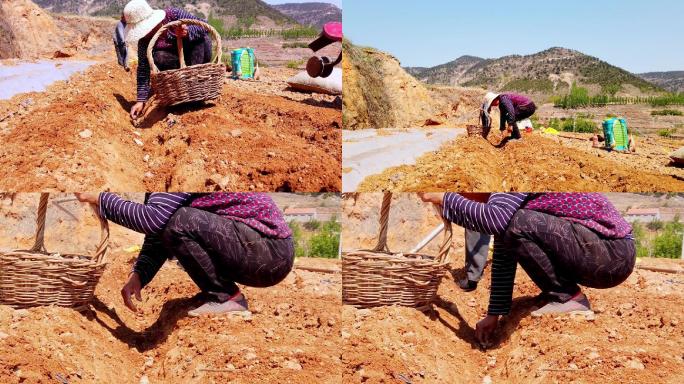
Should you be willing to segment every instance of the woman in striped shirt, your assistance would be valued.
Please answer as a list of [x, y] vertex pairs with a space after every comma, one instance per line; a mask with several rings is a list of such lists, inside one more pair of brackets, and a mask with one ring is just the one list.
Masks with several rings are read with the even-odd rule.
[[141, 301], [141, 289], [151, 281], [167, 259], [176, 258], [195, 283], [209, 298], [205, 304], [188, 312], [192, 316], [247, 310], [247, 301], [235, 283], [256, 287], [270, 287], [282, 281], [292, 269], [294, 257], [292, 234], [279, 209], [267, 194], [257, 193], [221, 193], [201, 194], [179, 193], [147, 193], [144, 204], [125, 200], [115, 194], [110, 193], [90, 194], [76, 194], [80, 201], [92, 203], [98, 205], [101, 217], [146, 235], [142, 248], [127, 282], [121, 291], [125, 305], [135, 312], [132, 296]]
[[590, 303], [578, 285], [596, 288], [614, 287], [624, 281], [631, 273], [634, 267], [636, 252], [630, 226], [608, 200], [605, 196], [597, 193], [492, 193], [486, 203], [477, 202], [455, 193], [426, 193], [421, 195], [424, 200], [443, 205], [442, 215], [448, 220], [466, 228], [494, 236], [491, 288], [488, 313], [476, 326], [476, 337], [482, 344], [489, 345], [490, 338], [498, 323], [499, 316], [508, 314], [510, 310], [517, 263], [521, 266], [540, 289], [547, 304], [532, 313], [534, 317], [545, 314], [581, 311], [590, 311]]
[[[137, 102], [131, 109], [130, 114], [133, 119], [138, 117], [150, 96], [150, 64], [148, 60], [147, 51], [152, 38], [162, 26], [171, 22], [183, 19], [192, 19], [206, 21], [178, 8], [168, 8], [164, 10], [153, 10], [145, 0], [132, 0], [124, 7], [124, 17], [126, 21], [125, 36], [126, 42], [130, 44], [137, 42], [138, 46], [137, 93]], [[184, 25], [174, 30], [167, 30], [159, 36], [153, 49], [153, 58], [160, 71], [180, 68], [180, 62], [176, 43], [177, 36], [182, 37], [185, 62], [188, 66], [207, 63], [211, 61], [212, 53], [212, 42], [206, 31], [197, 25], [188, 27]]]

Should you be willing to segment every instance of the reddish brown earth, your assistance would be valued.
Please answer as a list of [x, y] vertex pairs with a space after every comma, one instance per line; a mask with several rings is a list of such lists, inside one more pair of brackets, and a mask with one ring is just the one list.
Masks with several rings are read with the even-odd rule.
[[[271, 69], [264, 74], [265, 83], [227, 82], [222, 97], [214, 104], [153, 110], [139, 128], [133, 126], [127, 113], [135, 97], [135, 71], [127, 73], [111, 62], [97, 65], [65, 82], [57, 82], [44, 93], [22, 94], [0, 104], [0, 139], [3, 143], [0, 156], [0, 190], [25, 191], [48, 190], [208, 190], [225, 189], [303, 191], [338, 191], [341, 187], [341, 105], [331, 96], [303, 96], [287, 90], [284, 82], [293, 71]], [[91, 131], [89, 138], [79, 136], [87, 130]]]
[[[604, 290], [584, 289], [595, 311], [595, 319], [567, 315], [533, 318], [528, 314], [535, 304], [533, 297], [540, 292], [521, 268], [517, 271], [512, 313], [502, 322], [496, 336], [498, 343], [488, 350], [481, 349], [474, 339], [474, 326], [486, 313], [491, 283], [488, 267], [476, 291], [465, 293], [459, 289], [454, 279], [463, 277], [464, 240], [462, 228], [454, 227], [450, 272], [442, 280], [434, 312], [425, 314], [412, 308], [390, 307], [359, 309], [344, 304], [342, 311], [342, 325], [344, 382], [355, 383], [607, 383], [680, 383], [684, 378], [684, 357], [681, 346], [684, 341], [684, 261], [665, 259], [640, 259], [633, 274], [619, 287]], [[421, 203], [414, 193], [393, 195], [388, 231], [388, 246], [395, 252], [407, 251], [439, 223], [429, 204]], [[378, 214], [381, 198], [379, 193], [350, 194], [342, 202], [344, 228], [342, 242], [345, 250], [373, 247], [378, 229]], [[677, 273], [662, 273], [641, 269], [648, 266], [671, 270]], [[423, 252], [435, 254], [439, 241], [434, 240]]]
[[[193, 318], [184, 315], [199, 302], [193, 298], [199, 291], [184, 271], [173, 262], [168, 262], [143, 291], [143, 302], [138, 303], [138, 313], [133, 313], [124, 306], [119, 292], [130, 271], [137, 252], [125, 250], [133, 245], [140, 244], [143, 236], [112, 224], [109, 263], [95, 293], [96, 297], [89, 311], [80, 313], [68, 308], [46, 307], [18, 310], [0, 304], [0, 383], [145, 383], [144, 376], [152, 383], [254, 383], [258, 382], [341, 383], [340, 317], [341, 277], [339, 273], [310, 272], [299, 267], [311, 267], [340, 270], [337, 260], [315, 259], [297, 259], [295, 269], [284, 281], [274, 287], [261, 289], [243, 288], [249, 300], [251, 313]], [[63, 210], [51, 204], [48, 210], [46, 232], [47, 248], [52, 251], [86, 253], [94, 248], [98, 237], [98, 228], [92, 215], [82, 204], [70, 202], [62, 204]], [[32, 243], [34, 213], [38, 194], [20, 195], [0, 195], [0, 250], [25, 248]], [[70, 196], [59, 195], [58, 200]]]
[[438, 151], [421, 156], [415, 164], [389, 168], [380, 174], [367, 177], [359, 187], [359, 191], [393, 190], [398, 191], [471, 191], [478, 192], [501, 191], [549, 191], [652, 192], [681, 191], [684, 187], [684, 174], [681, 169], [670, 165], [668, 155], [673, 150], [654, 138], [638, 139], [638, 154], [624, 154], [591, 148], [588, 136], [567, 134], [568, 138], [549, 137], [538, 133], [525, 134], [522, 141], [499, 146], [501, 139], [497, 134], [490, 134], [488, 141], [478, 137], [461, 137], [445, 145]]

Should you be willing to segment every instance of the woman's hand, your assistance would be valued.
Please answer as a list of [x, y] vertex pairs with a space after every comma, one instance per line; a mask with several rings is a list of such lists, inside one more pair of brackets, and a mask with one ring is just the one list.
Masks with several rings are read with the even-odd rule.
[[188, 29], [187, 25], [180, 25], [175, 28], [175, 32], [176, 36], [183, 38], [187, 37], [188, 35]]
[[133, 312], [137, 312], [137, 309], [133, 303], [132, 296], [135, 295], [135, 297], [138, 301], [142, 301], [141, 292], [142, 286], [138, 272], [132, 272], [129, 277], [127, 282], [122, 289], [121, 292], [125, 305]]
[[136, 102], [138, 103], [134, 104], [130, 111], [130, 114], [131, 118], [135, 119], [139, 117], [139, 116], [142, 112], [144, 108], [145, 104], [144, 102]]
[[499, 315], [488, 315], [485, 317], [476, 324], [475, 335], [477, 340], [483, 347], [487, 347], [491, 345], [492, 336], [497, 327]]
[[85, 203], [89, 203], [97, 205], [99, 204], [99, 194], [95, 193], [74, 193], [75, 197], [81, 202]]
[[435, 193], [419, 192], [418, 195], [424, 202], [429, 202], [435, 204], [442, 205], [444, 196], [444, 193]]

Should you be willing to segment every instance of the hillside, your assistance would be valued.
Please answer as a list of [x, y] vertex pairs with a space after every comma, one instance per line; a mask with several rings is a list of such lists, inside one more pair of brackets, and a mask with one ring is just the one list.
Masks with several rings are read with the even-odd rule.
[[16, 58], [25, 59], [31, 59], [73, 56], [79, 54], [90, 55], [100, 53], [105, 46], [109, 50], [109, 41], [114, 22], [108, 19], [61, 15], [53, 16], [29, 0], [3, 0], [0, 4], [0, 59]]
[[342, 64], [345, 75], [343, 107], [343, 122], [345, 129], [380, 128], [398, 128], [445, 124], [458, 122], [464, 123], [465, 119], [477, 119], [477, 114], [473, 112], [482, 96], [482, 91], [472, 89], [435, 87], [419, 82], [402, 68], [399, 61], [392, 55], [372, 48], [356, 46], [345, 40], [343, 47], [344, 56]]
[[647, 81], [665, 89], [672, 92], [684, 92], [684, 71], [670, 71], [666, 72], [654, 72], [644, 73], [637, 75], [641, 78]]
[[[183, 8], [194, 14], [207, 18], [210, 14], [223, 20], [226, 27], [237, 26], [249, 27], [255, 25], [263, 28], [287, 24], [296, 24], [294, 20], [278, 11], [261, 0], [149, 0], [150, 5], [156, 8], [175, 7]], [[36, 3], [42, 7], [53, 12], [62, 13], [72, 13], [84, 15], [119, 16], [128, 0], [37, 0]]]
[[321, 27], [326, 23], [335, 21], [340, 22], [342, 21], [342, 10], [333, 4], [321, 2], [313, 2], [309, 3], [290, 3], [274, 5], [272, 7], [276, 9], [285, 15], [290, 17], [303, 25]]
[[455, 85], [486, 88], [500, 91], [511, 90], [545, 94], [555, 94], [564, 93], [575, 82], [579, 85], [587, 87], [594, 94], [602, 93], [639, 94], [656, 92], [662, 89], [625, 70], [609, 64], [597, 58], [570, 49], [556, 47], [530, 55], [514, 55], [493, 59], [485, 59], [469, 56], [464, 56], [451, 62], [417, 72], [415, 76], [422, 81], [432, 84]]

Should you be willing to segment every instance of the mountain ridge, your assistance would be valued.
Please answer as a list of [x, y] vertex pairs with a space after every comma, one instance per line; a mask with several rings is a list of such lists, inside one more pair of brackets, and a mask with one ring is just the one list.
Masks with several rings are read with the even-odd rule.
[[639, 94], [660, 92], [664, 91], [660, 86], [649, 82], [636, 75], [602, 60], [576, 50], [560, 47], [553, 47], [528, 55], [510, 55], [489, 59], [465, 55], [449, 62], [421, 70], [411, 67], [408, 71], [418, 79], [429, 84], [455, 86], [480, 87], [500, 91], [520, 91], [544, 94], [557, 94], [564, 93], [574, 84], [586, 87], [594, 94], [602, 93], [611, 94]]
[[334, 4], [322, 2], [308, 2], [306, 3], [288, 3], [273, 5], [271, 6], [286, 15], [303, 25], [321, 28], [325, 24], [329, 22], [342, 22], [342, 10]]

